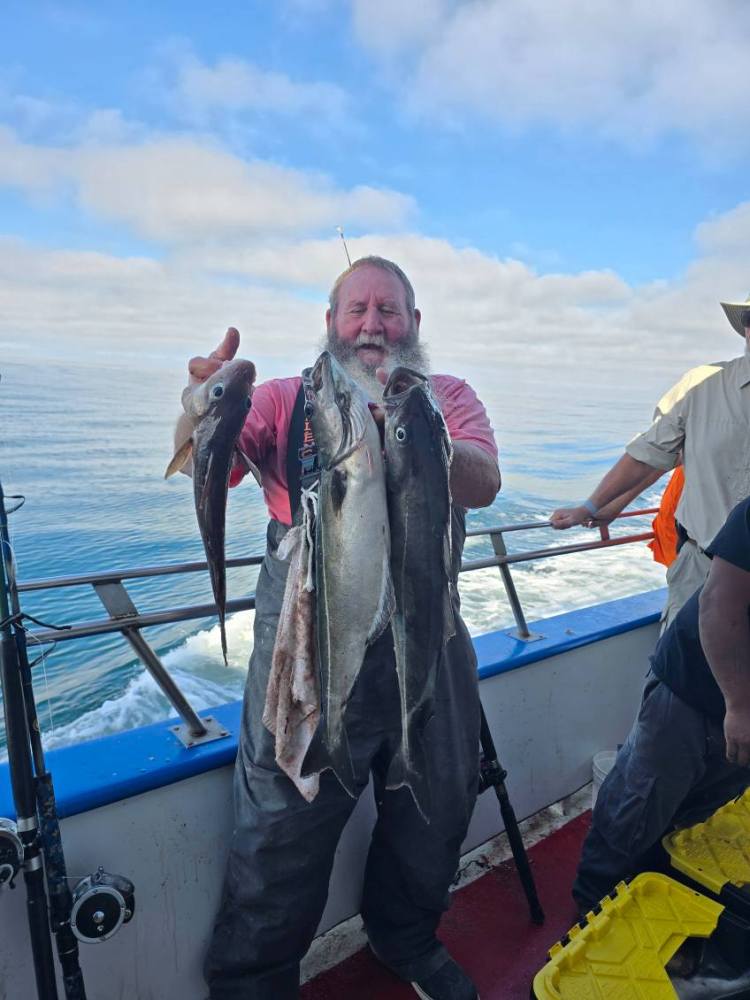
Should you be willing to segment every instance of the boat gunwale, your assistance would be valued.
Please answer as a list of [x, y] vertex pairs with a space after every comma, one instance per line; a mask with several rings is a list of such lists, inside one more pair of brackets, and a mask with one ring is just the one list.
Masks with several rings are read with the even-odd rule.
[[[236, 754], [242, 702], [234, 701], [206, 710], [231, 734], [226, 738], [185, 749], [169, 729], [179, 720], [174, 718], [49, 751], [47, 755], [48, 768], [54, 774], [58, 812], [61, 818], [80, 814], [232, 764]], [[534, 631], [541, 637], [532, 642], [519, 639], [512, 629], [494, 631], [473, 638], [480, 682], [657, 622], [664, 602], [665, 590], [661, 588], [551, 617], [533, 623]], [[0, 764], [0, 816], [15, 817], [8, 764]]]

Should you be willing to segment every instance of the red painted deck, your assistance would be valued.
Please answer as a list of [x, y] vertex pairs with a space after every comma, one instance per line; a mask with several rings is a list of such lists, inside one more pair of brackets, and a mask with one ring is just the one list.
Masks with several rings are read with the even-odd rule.
[[[539, 928], [530, 922], [526, 901], [512, 861], [505, 863], [454, 894], [452, 906], [441, 922], [440, 936], [450, 951], [476, 982], [482, 1000], [529, 1000], [532, 978], [545, 962], [548, 948], [563, 936], [577, 918], [570, 893], [582, 841], [588, 827], [590, 813], [586, 813], [567, 824], [530, 849], [529, 855], [540, 899], [546, 915], [545, 924]], [[409, 986], [399, 981], [363, 950], [306, 984], [301, 991], [301, 1000], [413, 1000], [415, 995]]]

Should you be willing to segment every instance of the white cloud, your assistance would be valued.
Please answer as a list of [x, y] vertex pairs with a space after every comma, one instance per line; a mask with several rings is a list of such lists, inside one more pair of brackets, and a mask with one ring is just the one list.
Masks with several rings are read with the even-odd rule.
[[[220, 56], [212, 63], [200, 58], [189, 40], [175, 36], [159, 45], [152, 64], [138, 75], [138, 92], [150, 105], [155, 102], [177, 122], [221, 137], [234, 147], [244, 149], [252, 136], [262, 131], [268, 139], [268, 130], [290, 125], [319, 139], [330, 141], [331, 135], [362, 135], [364, 127], [357, 106], [343, 87], [326, 79], [309, 79], [268, 67], [230, 52]], [[288, 23], [307, 23], [315, 12], [291, 8], [285, 12]]]
[[226, 56], [211, 67], [189, 53], [180, 59], [177, 69], [175, 87], [175, 97], [179, 105], [191, 118], [206, 121], [214, 110], [235, 112], [246, 111], [265, 112], [291, 116], [314, 116], [329, 122], [343, 121], [349, 108], [348, 96], [339, 86], [325, 82], [296, 82], [286, 74], [264, 70], [247, 60]]
[[0, 239], [0, 297], [4, 303], [0, 321], [0, 342], [22, 353], [32, 340], [63, 352], [84, 349], [88, 357], [138, 353], [145, 365], [149, 358], [168, 353], [180, 358], [211, 350], [228, 325], [236, 325], [245, 335], [248, 354], [270, 357], [279, 355], [279, 335], [283, 331], [284, 352], [292, 355], [309, 340], [310, 331], [322, 331], [322, 306], [252, 284], [218, 283], [205, 274], [169, 263], [145, 258], [119, 258], [99, 253], [44, 250], [17, 239]]
[[[714, 253], [729, 254], [741, 253], [743, 259], [747, 259], [747, 248], [750, 244], [750, 202], [745, 202], [730, 211], [721, 214], [700, 224], [697, 229], [696, 234], [697, 241], [703, 249]], [[746, 278], [750, 284], [750, 272]]]
[[[124, 224], [138, 236], [174, 243], [208, 239], [244, 238], [277, 232], [308, 233], [336, 226], [401, 225], [415, 211], [412, 199], [397, 192], [362, 185], [346, 190], [338, 188], [323, 175], [282, 167], [267, 161], [247, 161], [198, 139], [166, 137], [131, 143], [85, 143], [73, 148], [53, 148], [21, 142], [10, 130], [0, 128], [0, 182], [33, 193], [72, 186], [79, 203], [98, 218]], [[116, 132], [123, 126], [117, 116], [96, 122], [99, 136], [109, 128]]]
[[692, 136], [712, 148], [746, 146], [750, 113], [747, 96], [745, 40], [750, 28], [750, 7], [741, 0], [719, 0], [711, 5], [698, 0], [669, 0], [655, 5], [651, 0], [634, 0], [626, 5], [598, 4], [585, 0], [526, 0], [512, 4], [504, 0], [450, 0], [414, 5], [425, 17], [414, 31], [407, 13], [405, 36], [412, 44], [403, 51], [398, 18], [382, 19], [383, 0], [354, 0], [353, 18], [359, 41], [379, 55], [402, 56], [402, 71], [397, 85], [415, 111], [441, 118], [464, 119], [467, 110], [512, 128], [545, 123], [563, 129], [586, 127], [633, 145], [661, 134], [674, 133]]
[[[500, 259], [417, 234], [372, 233], [348, 240], [352, 257], [376, 253], [399, 261], [413, 280], [423, 315], [423, 331], [437, 370], [473, 371], [479, 387], [511, 369], [534, 384], [551, 380], [558, 395], [572, 371], [622, 384], [653, 385], [654, 398], [691, 365], [736, 355], [743, 346], [722, 315], [718, 300], [746, 294], [749, 279], [741, 260], [719, 248], [703, 249], [681, 280], [632, 287], [611, 271], [541, 274], [520, 261]], [[225, 245], [175, 248], [164, 260], [141, 258], [120, 259], [105, 254], [41, 250], [17, 240], [0, 240], [0, 296], [5, 305], [0, 320], [0, 340], [12, 344], [47, 335], [59, 343], [82, 344], [109, 354], [136, 352], [146, 357], [167, 352], [176, 359], [209, 350], [227, 324], [237, 325], [243, 334], [243, 351], [254, 359], [274, 359], [279, 371], [294, 369], [313, 354], [322, 333], [326, 293], [345, 262], [338, 238], [303, 240], [260, 237], [240, 251]], [[742, 220], [744, 205], [735, 211]]]
[[410, 4], [399, 0], [352, 0], [354, 30], [360, 40], [367, 46], [387, 56], [395, 52], [406, 51], [415, 45], [423, 45], [433, 38], [440, 28], [447, 15], [455, 5], [454, 0], [414, 0]]

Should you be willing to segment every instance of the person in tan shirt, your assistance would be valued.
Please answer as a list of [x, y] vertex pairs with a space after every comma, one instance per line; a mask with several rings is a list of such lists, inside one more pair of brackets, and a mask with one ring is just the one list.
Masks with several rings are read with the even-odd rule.
[[691, 369], [659, 400], [651, 426], [628, 443], [624, 452], [586, 501], [574, 507], [556, 509], [551, 516], [551, 524], [559, 530], [582, 524], [594, 526], [610, 521], [642, 491], [682, 461], [685, 473], [685, 485], [675, 513], [681, 542], [678, 556], [667, 571], [668, 597], [662, 620], [666, 628], [691, 594], [706, 580], [710, 562], [704, 551], [736, 504], [750, 493], [750, 295], [745, 302], [721, 304], [733, 328], [746, 339], [745, 354], [734, 359]]

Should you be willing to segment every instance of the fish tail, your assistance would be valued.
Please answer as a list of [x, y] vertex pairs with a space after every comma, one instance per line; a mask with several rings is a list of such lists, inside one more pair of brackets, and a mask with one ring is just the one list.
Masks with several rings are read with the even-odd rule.
[[432, 799], [431, 787], [428, 775], [426, 754], [422, 736], [418, 733], [411, 733], [408, 751], [403, 742], [392, 758], [386, 777], [386, 789], [393, 790], [403, 787], [408, 788], [419, 812], [426, 823], [430, 822]]
[[354, 798], [358, 797], [358, 790], [346, 730], [342, 726], [337, 743], [330, 745], [327, 741], [324, 726], [320, 725], [316, 732], [305, 756], [301, 769], [302, 776], [306, 777], [329, 769], [333, 771], [342, 786], [348, 794]]

